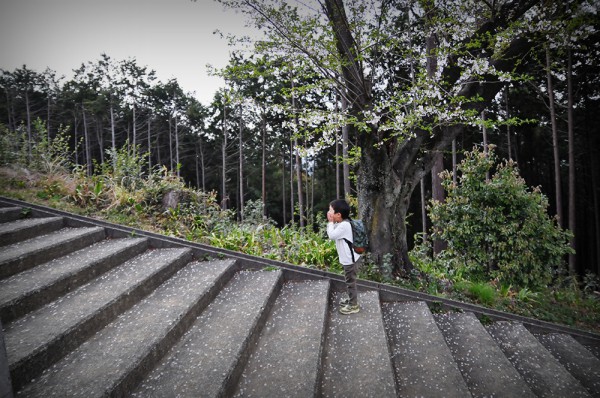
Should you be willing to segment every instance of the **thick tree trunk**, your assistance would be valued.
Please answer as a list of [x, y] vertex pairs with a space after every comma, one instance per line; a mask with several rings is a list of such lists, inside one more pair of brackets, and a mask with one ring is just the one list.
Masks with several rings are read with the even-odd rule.
[[[360, 217], [370, 221], [370, 249], [376, 262], [382, 264], [392, 262], [393, 272], [400, 273], [410, 271], [413, 267], [408, 257], [407, 231], [405, 221], [410, 202], [410, 197], [414, 188], [411, 184], [403, 181], [392, 167], [393, 162], [386, 151], [367, 146], [363, 148], [358, 181], [358, 193], [359, 213]], [[387, 256], [392, 256], [388, 260]]]

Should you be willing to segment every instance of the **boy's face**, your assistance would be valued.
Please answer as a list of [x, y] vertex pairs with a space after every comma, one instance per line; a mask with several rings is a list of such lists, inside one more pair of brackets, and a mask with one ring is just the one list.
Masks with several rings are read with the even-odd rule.
[[332, 207], [330, 206], [329, 205], [329, 210], [327, 214], [328, 221], [332, 221], [333, 222], [338, 223], [342, 221], [342, 217], [340, 212], [336, 213]]

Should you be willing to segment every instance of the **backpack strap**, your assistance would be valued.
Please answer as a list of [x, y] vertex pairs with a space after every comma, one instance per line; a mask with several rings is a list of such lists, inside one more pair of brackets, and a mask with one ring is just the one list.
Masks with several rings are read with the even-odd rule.
[[[348, 245], [349, 246], [352, 258], [352, 262], [355, 263], [356, 261], [354, 255], [353, 243], [349, 241], [350, 240], [344, 238], [344, 239]], [[354, 233], [354, 231], [352, 225], [351, 219], [348, 215], [348, 218], [343, 221], [345, 221], [349, 223], [351, 227], [351, 231], [353, 235]]]
[[352, 262], [355, 263], [356, 261], [354, 256], [354, 252], [353, 245], [349, 240], [344, 238], [344, 240], [348, 245], [350, 249], [352, 258]]

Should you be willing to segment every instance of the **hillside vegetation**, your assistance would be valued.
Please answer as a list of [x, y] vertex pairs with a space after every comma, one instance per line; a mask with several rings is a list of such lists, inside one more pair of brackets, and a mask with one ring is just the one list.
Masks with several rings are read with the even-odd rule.
[[[360, 277], [449, 298], [476, 303], [501, 310], [600, 333], [600, 284], [593, 273], [580, 278], [566, 274], [563, 257], [568, 253], [568, 233], [557, 228], [553, 219], [547, 216], [547, 200], [538, 190], [526, 188], [514, 165], [507, 162], [498, 164], [492, 151], [487, 157], [475, 150], [466, 155], [460, 169], [461, 175], [458, 183], [453, 182], [449, 173], [444, 177], [449, 199], [444, 203], [431, 203], [430, 212], [436, 228], [433, 236], [422, 239], [410, 254], [417, 268], [409, 275], [392, 275], [390, 263], [377, 268], [368, 258], [360, 271]], [[108, 154], [110, 158], [89, 177], [82, 168], [70, 164], [66, 144], [59, 134], [51, 143], [43, 140], [30, 153], [5, 151], [16, 138], [3, 133], [1, 146], [0, 195], [6, 196], [116, 223], [306, 267], [341, 273], [333, 243], [325, 238], [325, 217], [312, 228], [302, 229], [295, 224], [277, 227], [273, 221], [263, 218], [262, 203], [253, 200], [245, 205], [243, 222], [232, 210], [222, 210], [214, 192], [203, 192], [186, 186], [182, 180], [162, 166], [148, 172], [143, 169], [144, 157], [135, 147], [127, 146]], [[441, 238], [448, 244], [443, 252], [432, 257], [430, 239]]]

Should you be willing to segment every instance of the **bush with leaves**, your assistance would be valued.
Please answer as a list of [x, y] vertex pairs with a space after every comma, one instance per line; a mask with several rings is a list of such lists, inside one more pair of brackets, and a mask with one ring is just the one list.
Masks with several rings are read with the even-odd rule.
[[529, 189], [513, 161], [498, 162], [492, 147], [487, 155], [475, 149], [468, 153], [458, 168], [460, 175], [455, 185], [449, 171], [442, 172], [443, 186], [448, 194], [445, 202], [432, 201], [429, 208], [433, 226], [432, 239], [441, 239], [447, 242], [447, 248], [441, 257], [449, 261], [449, 267], [474, 280], [496, 280], [502, 284], [539, 289], [551, 282], [553, 274], [564, 269], [564, 258], [571, 250], [568, 243], [571, 236], [570, 232], [562, 230], [547, 213], [548, 201], [538, 188]]
[[4, 124], [0, 124], [0, 166], [9, 165], [15, 165], [19, 163], [19, 154], [22, 147], [21, 143], [24, 141], [24, 136], [21, 132], [9, 130]]

